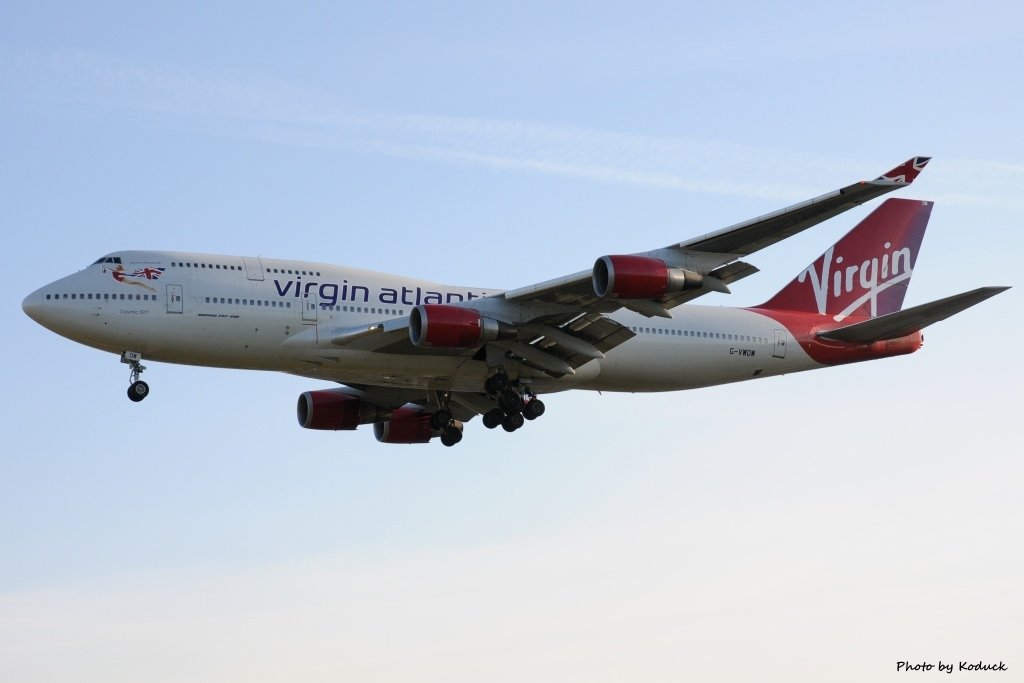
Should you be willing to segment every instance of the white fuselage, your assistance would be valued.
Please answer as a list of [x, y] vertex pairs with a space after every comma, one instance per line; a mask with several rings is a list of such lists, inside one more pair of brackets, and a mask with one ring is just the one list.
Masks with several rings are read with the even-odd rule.
[[[25, 311], [41, 324], [77, 342], [115, 353], [137, 351], [147, 360], [230, 368], [270, 370], [352, 384], [478, 391], [488, 371], [484, 363], [467, 357], [432, 353], [408, 354], [353, 350], [331, 344], [331, 331], [408, 318], [412, 307], [420, 304], [465, 302], [502, 293], [491, 289], [455, 287], [352, 268], [284, 260], [174, 252], [117, 252], [85, 269], [39, 289], [24, 300]], [[576, 375], [556, 380], [538, 372], [527, 378], [537, 393], [573, 388], [639, 392], [689, 389], [823, 367], [805, 354], [787, 329], [765, 316], [743, 309], [686, 305], [674, 309], [672, 319], [650, 318], [624, 310], [609, 316], [634, 332], [636, 336], [576, 370]]]

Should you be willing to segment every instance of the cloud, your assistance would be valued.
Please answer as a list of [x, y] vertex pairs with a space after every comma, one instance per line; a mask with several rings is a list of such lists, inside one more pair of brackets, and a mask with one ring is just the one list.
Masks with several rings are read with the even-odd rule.
[[[587, 180], [759, 199], [797, 200], [822, 192], [819, 184], [809, 180], [824, 177], [857, 177], [873, 166], [859, 159], [837, 159], [832, 153], [809, 154], [765, 146], [742, 145], [726, 141], [654, 136], [524, 120], [520, 121], [358, 110], [327, 96], [275, 79], [240, 72], [188, 69], [175, 65], [137, 65], [90, 53], [64, 52], [56, 53], [25, 53], [0, 59], [7, 83], [35, 106], [107, 110], [150, 125], [191, 128], [203, 133], [246, 137], [286, 144], [416, 159]], [[995, 206], [1013, 209], [1024, 208], [1016, 188], [1024, 181], [1024, 166], [973, 160], [942, 160], [943, 173], [931, 172], [934, 199], [964, 206]], [[894, 165], [903, 159], [886, 160]]]

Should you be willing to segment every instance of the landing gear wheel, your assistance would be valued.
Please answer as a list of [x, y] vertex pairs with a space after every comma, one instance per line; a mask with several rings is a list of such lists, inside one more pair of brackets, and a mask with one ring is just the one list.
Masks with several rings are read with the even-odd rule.
[[454, 427], [448, 427], [443, 430], [440, 441], [444, 446], [449, 447], [456, 445], [462, 440], [463, 436], [462, 431]]
[[544, 414], [545, 410], [545, 404], [540, 400], [535, 398], [524, 405], [522, 413], [525, 419], [529, 420], [533, 420]]
[[506, 416], [502, 422], [502, 428], [507, 432], [513, 432], [522, 427], [525, 423], [524, 416], [520, 413], [513, 413]]
[[452, 419], [452, 415], [450, 411], [446, 409], [441, 409], [431, 415], [430, 420], [432, 429], [441, 430], [447, 427], [450, 423]]
[[127, 392], [128, 398], [134, 402], [141, 402], [149, 393], [149, 387], [147, 383], [138, 379], [130, 385]]
[[485, 389], [488, 393], [497, 394], [501, 392], [509, 386], [509, 379], [507, 375], [502, 373], [498, 373], [487, 379], [485, 383]]
[[522, 396], [517, 392], [511, 389], [506, 389], [501, 392], [500, 399], [501, 405], [509, 412], [517, 412], [522, 410], [524, 401]]
[[495, 408], [485, 412], [482, 418], [484, 426], [489, 429], [493, 429], [501, 425], [506, 416], [504, 411], [499, 408]]

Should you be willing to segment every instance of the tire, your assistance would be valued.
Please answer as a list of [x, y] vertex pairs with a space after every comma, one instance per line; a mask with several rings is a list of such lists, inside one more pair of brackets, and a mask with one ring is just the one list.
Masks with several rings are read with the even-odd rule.
[[139, 380], [132, 383], [129, 387], [127, 392], [128, 398], [134, 402], [141, 402], [149, 393], [149, 387], [146, 382]]
[[544, 414], [545, 410], [545, 404], [540, 400], [535, 398], [526, 404], [523, 409], [523, 416], [528, 420], [533, 420]]
[[456, 445], [462, 440], [463, 434], [461, 430], [453, 427], [444, 428], [441, 438], [441, 442], [444, 446], [449, 447]]
[[485, 390], [489, 393], [494, 394], [498, 394], [508, 387], [509, 383], [509, 380], [507, 375], [499, 373], [492, 376], [485, 381]]
[[431, 415], [430, 419], [431, 427], [436, 430], [441, 430], [448, 426], [452, 418], [451, 412], [445, 409], [441, 409]]
[[523, 399], [521, 395], [511, 389], [507, 389], [502, 392], [500, 398], [501, 405], [509, 412], [519, 412], [523, 407]]
[[524, 416], [520, 413], [514, 413], [506, 416], [502, 423], [502, 428], [507, 432], [513, 432], [522, 427], [525, 423]]
[[499, 426], [505, 418], [505, 412], [498, 408], [495, 408], [485, 412], [482, 418], [484, 426], [489, 429], [493, 429]]

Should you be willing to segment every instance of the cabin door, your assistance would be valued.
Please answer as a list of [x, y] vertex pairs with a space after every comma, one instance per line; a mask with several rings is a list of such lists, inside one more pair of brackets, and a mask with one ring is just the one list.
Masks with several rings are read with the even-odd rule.
[[315, 288], [310, 287], [310, 291], [308, 291], [302, 299], [303, 306], [302, 317], [303, 322], [308, 323], [317, 323], [318, 295]]
[[166, 287], [166, 309], [168, 313], [175, 313], [179, 314], [183, 313], [183, 296], [182, 285], [168, 284]]
[[787, 332], [784, 330], [774, 329], [774, 339], [773, 356], [777, 358], [785, 358], [786, 354]]
[[264, 271], [260, 259], [257, 257], [242, 257], [245, 268], [247, 279], [254, 281], [264, 281]]

